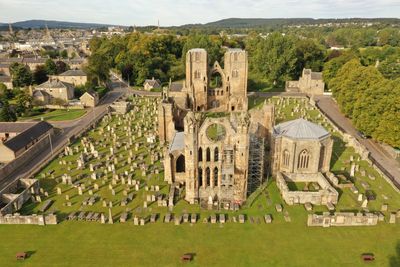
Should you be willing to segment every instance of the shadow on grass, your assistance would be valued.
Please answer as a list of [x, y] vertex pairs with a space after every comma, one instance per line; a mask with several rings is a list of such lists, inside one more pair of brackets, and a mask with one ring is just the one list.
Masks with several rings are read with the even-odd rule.
[[340, 138], [334, 135], [332, 135], [333, 141], [333, 153], [330, 164], [330, 168], [334, 168], [333, 167], [337, 162], [343, 153], [346, 149], [346, 147], [344, 141]]
[[396, 267], [400, 266], [400, 241], [398, 241], [396, 247], [396, 254], [392, 256], [390, 256], [389, 261], [389, 266], [392, 267]]

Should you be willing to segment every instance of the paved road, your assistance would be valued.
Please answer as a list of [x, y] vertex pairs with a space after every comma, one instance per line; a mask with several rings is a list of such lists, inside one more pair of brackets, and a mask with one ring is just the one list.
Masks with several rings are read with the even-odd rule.
[[375, 160], [388, 172], [394, 177], [400, 185], [400, 163], [388, 155], [387, 151], [378, 143], [371, 139], [364, 139], [360, 137], [357, 131], [349, 119], [344, 116], [340, 111], [335, 101], [331, 97], [327, 96], [319, 96], [315, 98], [317, 104], [326, 115], [338, 125], [347, 133], [351, 135], [357, 139], [361, 144], [365, 146], [370, 153], [370, 156]]
[[108, 92], [106, 96], [102, 100], [99, 105], [90, 111], [85, 116], [73, 121], [57, 122], [51, 123], [55, 127], [61, 129], [61, 133], [51, 138], [51, 143], [52, 145], [45, 150], [40, 152], [35, 158], [6, 177], [5, 178], [1, 177], [0, 190], [10, 183], [21, 177], [28, 177], [31, 171], [48, 160], [49, 155], [54, 151], [64, 146], [69, 140], [72, 137], [83, 129], [88, 127], [91, 123], [104, 115], [107, 111], [109, 105], [124, 94], [128, 92], [128, 87], [121, 87], [117, 81], [113, 80], [111, 84], [112, 91]]

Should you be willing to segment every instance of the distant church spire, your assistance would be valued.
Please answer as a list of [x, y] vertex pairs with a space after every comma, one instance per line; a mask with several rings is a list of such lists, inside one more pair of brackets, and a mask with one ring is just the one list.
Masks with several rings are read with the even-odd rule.
[[9, 34], [12, 35], [14, 34], [13, 30], [12, 25], [13, 24], [9, 23]]

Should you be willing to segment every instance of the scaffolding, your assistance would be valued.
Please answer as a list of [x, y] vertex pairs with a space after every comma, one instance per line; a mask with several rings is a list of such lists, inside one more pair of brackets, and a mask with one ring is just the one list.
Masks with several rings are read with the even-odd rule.
[[248, 166], [248, 176], [247, 195], [250, 196], [254, 192], [262, 185], [264, 176], [264, 165], [265, 159], [264, 161], [265, 149], [265, 138], [258, 137], [254, 134], [250, 134], [249, 158]]

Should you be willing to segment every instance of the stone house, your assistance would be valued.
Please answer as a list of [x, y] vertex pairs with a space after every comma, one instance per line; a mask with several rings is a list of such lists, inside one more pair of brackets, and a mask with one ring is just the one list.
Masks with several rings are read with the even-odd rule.
[[81, 104], [85, 107], [93, 107], [97, 106], [97, 105], [99, 101], [99, 96], [97, 92], [91, 91], [93, 92], [85, 92], [80, 98], [80, 100]]
[[146, 79], [143, 85], [144, 89], [144, 90], [149, 91], [152, 89], [161, 88], [161, 84], [160, 80], [156, 79], [154, 79], [154, 77], [151, 79]]
[[39, 91], [38, 90], [42, 91], [46, 93], [50, 96], [50, 99], [60, 99], [68, 103], [68, 101], [74, 98], [74, 88], [72, 84], [55, 79], [50, 78], [49, 80], [35, 87], [33, 94], [34, 97], [35, 95], [35, 91]]
[[0, 122], [0, 163], [7, 163], [15, 159], [28, 150], [33, 147], [43, 139], [53, 134], [53, 127], [48, 123], [43, 121], [41, 122], [31, 122], [27, 123], [23, 122]]
[[322, 95], [324, 92], [325, 87], [325, 83], [323, 81], [322, 73], [320, 72], [314, 72], [313, 73], [311, 69], [303, 69], [302, 75], [298, 81], [287, 81], [286, 84], [286, 91], [289, 92], [300, 92], [312, 95]]
[[81, 86], [86, 84], [87, 80], [87, 75], [84, 71], [80, 70], [69, 70], [65, 72], [58, 75], [55, 75], [51, 76], [51, 78], [74, 85], [75, 86]]

